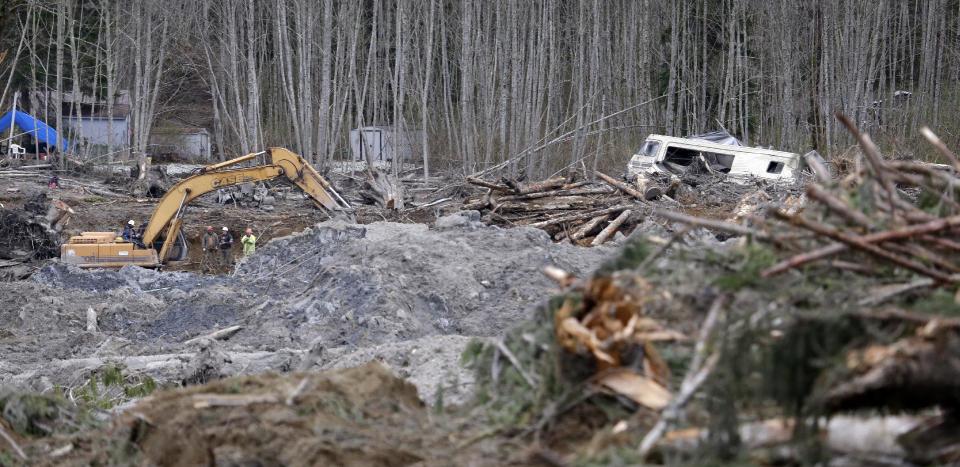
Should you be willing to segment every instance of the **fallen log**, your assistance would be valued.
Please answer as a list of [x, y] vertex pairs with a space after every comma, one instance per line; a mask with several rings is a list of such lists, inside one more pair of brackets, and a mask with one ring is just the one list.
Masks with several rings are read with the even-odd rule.
[[491, 190], [508, 192], [512, 190], [505, 185], [501, 185], [477, 178], [473, 177], [466, 177], [466, 181], [471, 184], [491, 189]]
[[616, 232], [617, 232], [621, 225], [628, 219], [632, 212], [630, 209], [625, 210], [597, 235], [591, 243], [591, 246], [596, 246], [600, 245], [609, 239]]
[[609, 218], [609, 215], [604, 214], [604, 215], [597, 216], [585, 223], [574, 231], [570, 236], [571, 240], [576, 241], [584, 238], [588, 235], [603, 222]]
[[639, 200], [646, 201], [644, 193], [626, 184], [596, 170], [595, 174], [605, 182], [610, 185], [631, 196]]
[[528, 212], [545, 211], [568, 210], [596, 209], [609, 206], [609, 203], [605, 203], [599, 200], [588, 198], [565, 197], [557, 200], [540, 198], [531, 202], [498, 202], [498, 211], [502, 213], [505, 212]]
[[539, 182], [523, 183], [517, 183], [517, 194], [529, 194], [559, 188], [567, 183], [566, 177], [553, 177]]
[[529, 224], [529, 226], [537, 228], [542, 228], [567, 222], [588, 219], [598, 216], [608, 214], [618, 213], [624, 210], [629, 209], [634, 206], [631, 204], [621, 204], [619, 205], [603, 209], [562, 216], [534, 223]]
[[215, 340], [224, 340], [229, 338], [244, 328], [242, 327], [244, 326], [236, 325], [221, 329], [208, 334], [190, 339], [184, 342], [186, 345], [206, 339]]
[[644, 177], [637, 177], [637, 190], [642, 194], [642, 199], [648, 201], [660, 198], [664, 194], [664, 189], [652, 180]]
[[816, 401], [831, 413], [869, 408], [887, 408], [915, 410], [937, 407], [952, 411], [960, 407], [960, 360], [957, 355], [960, 350], [960, 329], [946, 323], [942, 325], [933, 320], [916, 331], [915, 335], [904, 338], [889, 345], [872, 345], [847, 353], [845, 370], [852, 370], [853, 374], [845, 376], [842, 381], [827, 390]]
[[532, 193], [515, 195], [507, 195], [498, 197], [497, 200], [501, 202], [510, 201], [515, 201], [530, 200], [551, 197], [560, 197], [579, 196], [609, 194], [614, 192], [605, 187], [597, 187], [595, 188], [583, 188], [565, 189], [549, 191], [544, 191]]

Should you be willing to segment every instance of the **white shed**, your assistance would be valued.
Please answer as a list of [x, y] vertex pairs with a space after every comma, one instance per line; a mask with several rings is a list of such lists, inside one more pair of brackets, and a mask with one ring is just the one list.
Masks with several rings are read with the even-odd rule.
[[106, 116], [82, 116], [78, 118], [74, 115], [64, 117], [67, 126], [72, 130], [69, 134], [91, 145], [107, 145], [124, 148], [130, 145], [129, 126], [129, 119], [127, 115], [113, 117], [112, 121]]
[[377, 162], [391, 161], [395, 158], [404, 162], [411, 161], [421, 157], [421, 146], [422, 130], [411, 130], [397, 131], [394, 126], [368, 126], [350, 130], [350, 142], [354, 161], [364, 161], [368, 153], [372, 161]]
[[185, 159], [201, 161], [209, 161], [211, 157], [211, 142], [209, 132], [204, 128], [156, 128], [150, 135], [150, 146], [156, 151], [177, 156]]

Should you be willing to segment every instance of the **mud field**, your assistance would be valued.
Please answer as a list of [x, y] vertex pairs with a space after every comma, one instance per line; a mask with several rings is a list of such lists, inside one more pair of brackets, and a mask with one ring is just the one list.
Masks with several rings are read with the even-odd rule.
[[[544, 298], [553, 287], [540, 270], [549, 265], [584, 273], [596, 267], [611, 248], [586, 249], [552, 242], [542, 231], [531, 229], [497, 229], [456, 216], [448, 227], [380, 222], [364, 225], [327, 221], [294, 235], [275, 239], [238, 264], [232, 274], [219, 276], [180, 272], [160, 272], [129, 266], [118, 271], [78, 269], [60, 264], [47, 265], [25, 281], [0, 283], [5, 300], [0, 306], [0, 351], [5, 357], [0, 365], [0, 384], [43, 390], [55, 385], [70, 387], [82, 383], [88, 371], [115, 359], [152, 377], [162, 384], [191, 378], [201, 353], [218, 353], [207, 372], [223, 376], [266, 371], [342, 367], [378, 357], [416, 380], [425, 377], [423, 397], [429, 401], [441, 380], [462, 378], [455, 363], [469, 336], [495, 337], [524, 316], [524, 311]], [[225, 340], [195, 339], [210, 333], [235, 326], [243, 327]], [[96, 314], [97, 330], [86, 330], [89, 310]], [[415, 356], [417, 348], [430, 358]]]

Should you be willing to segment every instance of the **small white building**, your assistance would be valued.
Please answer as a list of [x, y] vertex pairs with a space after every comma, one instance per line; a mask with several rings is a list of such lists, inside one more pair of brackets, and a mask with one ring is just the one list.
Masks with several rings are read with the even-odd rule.
[[112, 120], [107, 116], [75, 116], [63, 117], [70, 130], [69, 134], [78, 140], [81, 145], [85, 142], [91, 145], [99, 145], [126, 148], [130, 145], [129, 122], [129, 114], [115, 115]]
[[208, 130], [204, 128], [171, 127], [173, 128], [160, 128], [152, 130], [149, 143], [152, 151], [156, 151], [166, 155], [171, 155], [182, 159], [196, 161], [209, 161], [211, 157], [211, 139]]
[[382, 162], [391, 161], [395, 158], [403, 162], [408, 162], [421, 157], [422, 130], [411, 130], [397, 131], [394, 126], [368, 126], [350, 130], [350, 142], [354, 161], [365, 161], [368, 154], [372, 162]]
[[127, 148], [130, 144], [130, 100], [128, 91], [119, 91], [114, 99], [112, 112], [108, 111], [106, 101], [102, 99], [95, 99], [89, 95], [75, 96], [71, 93], [65, 93], [61, 96], [62, 102], [62, 117], [67, 128], [66, 136], [77, 141], [78, 146], [92, 149], [100, 145], [104, 150], [108, 147], [117, 148]]

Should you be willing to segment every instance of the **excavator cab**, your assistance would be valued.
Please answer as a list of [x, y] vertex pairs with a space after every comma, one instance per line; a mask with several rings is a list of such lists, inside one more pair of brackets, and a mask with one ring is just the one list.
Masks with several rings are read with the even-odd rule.
[[[188, 245], [181, 228], [185, 209], [189, 202], [202, 195], [218, 189], [241, 184], [274, 179], [282, 176], [305, 192], [314, 202], [316, 206], [331, 215], [352, 210], [349, 204], [333, 189], [332, 185], [300, 156], [284, 148], [271, 148], [266, 151], [250, 154], [231, 160], [206, 166], [196, 174], [181, 181], [169, 189], [159, 202], [146, 226], [141, 240], [144, 245], [135, 245], [118, 238], [113, 232], [85, 232], [73, 237], [61, 247], [61, 258], [63, 262], [86, 268], [118, 268], [130, 264], [158, 269], [167, 261], [181, 261], [187, 259]], [[245, 167], [234, 167], [238, 164], [255, 159], [263, 154], [269, 157], [269, 163]]]

